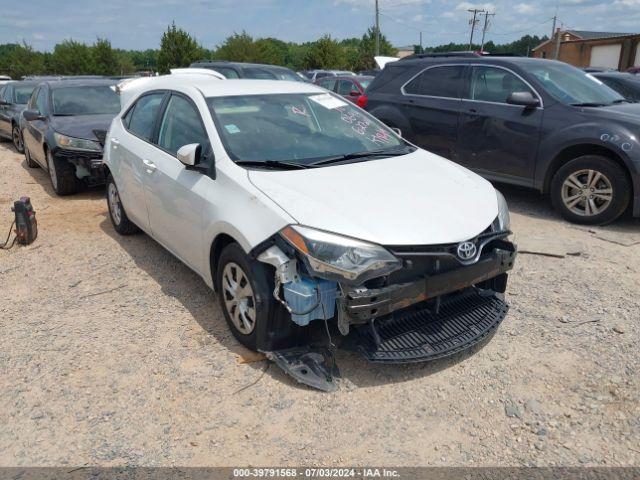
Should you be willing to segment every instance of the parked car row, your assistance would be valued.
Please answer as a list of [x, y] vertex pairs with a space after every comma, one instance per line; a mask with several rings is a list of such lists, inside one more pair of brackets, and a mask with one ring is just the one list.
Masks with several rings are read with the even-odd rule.
[[43, 81], [36, 86], [20, 119], [27, 163], [47, 169], [57, 194], [71, 193], [81, 181], [106, 178], [108, 214], [115, 230], [124, 236], [143, 230], [199, 274], [217, 293], [226, 320], [235, 337], [247, 347], [261, 351], [300, 382], [326, 390], [335, 389], [331, 344], [355, 349], [370, 361], [392, 363], [423, 361], [457, 353], [488, 337], [508, 314], [504, 294], [517, 251], [510, 240], [509, 212], [504, 198], [486, 180], [442, 158], [414, 146], [384, 124], [343, 97], [307, 82], [226, 79], [218, 72], [199, 69], [115, 84], [107, 80]]
[[638, 127], [640, 123], [640, 105], [628, 103], [621, 95], [584, 72], [565, 63], [540, 59], [456, 54], [451, 56], [416, 55], [387, 65], [368, 87], [359, 104], [389, 126], [400, 129], [405, 137], [414, 144], [452, 160], [491, 180], [534, 188], [550, 195], [555, 206], [566, 219], [576, 223], [601, 224], [613, 221], [630, 206], [635, 217], [640, 216], [640, 146], [638, 142]]

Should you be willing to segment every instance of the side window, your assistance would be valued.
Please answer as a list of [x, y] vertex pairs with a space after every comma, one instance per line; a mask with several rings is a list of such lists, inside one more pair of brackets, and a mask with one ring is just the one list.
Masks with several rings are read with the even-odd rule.
[[325, 78], [319, 82], [319, 86], [332, 91], [334, 90], [335, 82], [335, 80], [330, 78]]
[[8, 97], [5, 97], [5, 92], [8, 92], [8, 88], [7, 86], [3, 86], [1, 87], [0, 88], [0, 99], [7, 101], [8, 101]]
[[43, 113], [43, 114], [47, 112], [47, 89], [42, 87], [41, 87], [38, 92], [36, 99], [35, 107], [39, 112]]
[[514, 92], [531, 92], [535, 97], [535, 94], [530, 87], [514, 74], [504, 69], [482, 66], [484, 67], [473, 67], [471, 81], [469, 98], [473, 100], [501, 103], [506, 103], [507, 97]]
[[438, 97], [455, 98], [459, 98], [460, 91], [464, 80], [464, 66], [439, 66], [427, 69], [406, 85], [404, 89], [407, 94], [413, 94]]
[[212, 67], [205, 67], [216, 71], [224, 76], [228, 79], [235, 79], [240, 78], [238, 74], [234, 69], [226, 67], [210, 66]]
[[36, 88], [35, 88], [28, 102], [27, 108], [30, 109], [36, 108], [35, 107], [36, 99], [40, 89], [38, 87]]
[[128, 130], [132, 133], [146, 140], [151, 141], [155, 124], [160, 107], [165, 94], [158, 91], [157, 93], [146, 95], [138, 99], [133, 109], [128, 112], [125, 118], [128, 122]]
[[196, 107], [189, 101], [183, 97], [178, 95], [172, 95], [167, 105], [162, 121], [158, 138], [158, 146], [173, 154], [177, 154], [178, 149], [185, 145], [197, 143], [204, 147], [208, 144], [208, 137], [202, 123], [200, 115]]
[[272, 73], [267, 70], [259, 68], [250, 67], [248, 68], [244, 68], [243, 73], [244, 71], [244, 78], [251, 79], [260, 79], [277, 80], [277, 77]]
[[355, 86], [351, 80], [340, 80], [338, 84], [338, 89], [337, 94], [345, 96], [349, 96], [350, 92], [354, 89], [355, 89]]

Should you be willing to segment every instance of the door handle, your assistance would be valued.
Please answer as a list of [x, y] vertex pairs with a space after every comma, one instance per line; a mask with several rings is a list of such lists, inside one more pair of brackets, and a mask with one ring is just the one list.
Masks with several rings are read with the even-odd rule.
[[476, 109], [472, 108], [473, 109], [469, 109], [468, 112], [469, 114], [474, 116], [478, 115], [478, 111]]
[[156, 169], [157, 168], [155, 164], [149, 160], [145, 159], [141, 160], [146, 167], [147, 171], [147, 173], [153, 173]]

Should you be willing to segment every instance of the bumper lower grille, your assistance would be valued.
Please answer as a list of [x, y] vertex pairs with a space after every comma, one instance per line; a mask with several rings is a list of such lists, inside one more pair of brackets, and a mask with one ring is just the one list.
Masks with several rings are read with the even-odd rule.
[[389, 317], [379, 319], [374, 323], [378, 337], [377, 341], [370, 326], [360, 326], [355, 330], [357, 350], [369, 361], [384, 363], [406, 363], [433, 360], [451, 355], [471, 347], [489, 335], [503, 320], [508, 310], [508, 305], [494, 295], [486, 296], [481, 294], [475, 289], [470, 289], [462, 293], [443, 301], [437, 315], [426, 309], [401, 311]]

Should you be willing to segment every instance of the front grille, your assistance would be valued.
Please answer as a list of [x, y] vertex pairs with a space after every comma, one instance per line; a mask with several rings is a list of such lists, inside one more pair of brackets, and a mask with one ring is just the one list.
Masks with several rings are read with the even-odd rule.
[[504, 319], [508, 310], [508, 305], [494, 295], [485, 295], [473, 287], [463, 292], [443, 300], [437, 315], [425, 307], [418, 309], [408, 309], [375, 321], [375, 328], [379, 339], [376, 339], [370, 325], [356, 326], [354, 333], [357, 349], [368, 361], [384, 363], [408, 363], [432, 360], [448, 356], [469, 348], [488, 336]]

